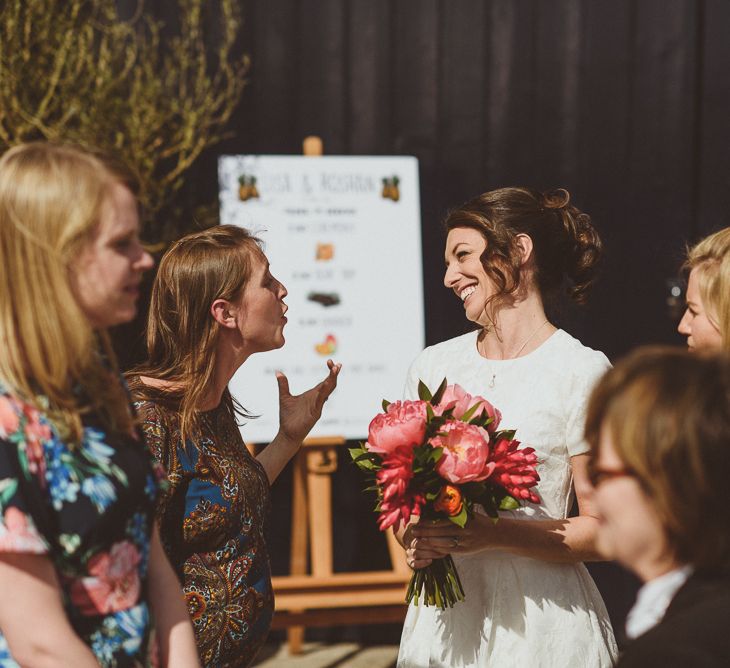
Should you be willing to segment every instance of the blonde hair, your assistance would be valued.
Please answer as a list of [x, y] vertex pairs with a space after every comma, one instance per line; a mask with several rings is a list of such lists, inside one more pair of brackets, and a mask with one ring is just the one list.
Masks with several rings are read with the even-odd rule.
[[705, 309], [710, 320], [718, 329], [722, 337], [722, 346], [725, 351], [730, 352], [730, 226], [706, 237], [688, 250], [687, 259], [684, 266], [689, 271], [696, 270], [700, 295]]
[[[214, 376], [220, 327], [209, 310], [216, 299], [237, 301], [250, 278], [254, 256], [264, 257], [258, 240], [245, 229], [230, 225], [223, 225], [185, 236], [173, 244], [161, 259], [153, 286], [147, 326], [147, 343], [148, 361], [128, 373], [135, 398], [160, 402], [179, 412], [181, 438], [199, 434], [201, 409]], [[223, 404], [231, 414], [250, 417], [226, 390], [223, 397]], [[138, 381], [140, 375], [167, 382], [164, 388], [150, 386]]]
[[10, 391], [48, 413], [64, 438], [79, 443], [82, 435], [81, 414], [97, 409], [106, 427], [127, 432], [131, 427], [131, 417], [121, 383], [110, 381], [110, 375], [117, 372], [115, 358], [105, 331], [95, 331], [74, 296], [69, 277], [72, 260], [90, 239], [99, 221], [100, 209], [112, 183], [129, 183], [129, 175], [116, 165], [73, 146], [39, 142], [16, 146], [0, 157], [0, 339], [2, 346], [0, 357], [0, 378]]
[[585, 433], [591, 448], [591, 457], [597, 457], [601, 430], [606, 429], [610, 435], [613, 447], [624, 465], [639, 482], [656, 510], [664, 529], [672, 553], [681, 563], [692, 564], [699, 570], [721, 571], [730, 567], [730, 514], [718, 511], [725, 504], [727, 481], [730, 477], [730, 449], [727, 444], [730, 431], [730, 360], [724, 355], [705, 356], [667, 347], [646, 347], [632, 353], [607, 372], [595, 388], [588, 404]]

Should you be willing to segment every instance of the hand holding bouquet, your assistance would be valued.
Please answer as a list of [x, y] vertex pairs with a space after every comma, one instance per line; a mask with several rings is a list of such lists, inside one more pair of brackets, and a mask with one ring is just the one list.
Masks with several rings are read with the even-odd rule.
[[[469, 395], [458, 385], [448, 385], [445, 378], [434, 395], [419, 381], [419, 401], [382, 402], [384, 411], [370, 422], [367, 442], [350, 450], [351, 457], [373, 482], [368, 489], [376, 492], [378, 500], [376, 509], [380, 531], [407, 524], [413, 515], [420, 516], [421, 521], [446, 519], [463, 528], [477, 505], [481, 505], [487, 514], [496, 519], [498, 511], [517, 508], [520, 501], [540, 502], [533, 488], [540, 479], [534, 467], [537, 460], [533, 448], [521, 448], [513, 430], [498, 430], [502, 414], [483, 397]], [[413, 572], [406, 599], [418, 604], [423, 590], [423, 603], [445, 609], [464, 599], [464, 592], [451, 556], [447, 556]]]

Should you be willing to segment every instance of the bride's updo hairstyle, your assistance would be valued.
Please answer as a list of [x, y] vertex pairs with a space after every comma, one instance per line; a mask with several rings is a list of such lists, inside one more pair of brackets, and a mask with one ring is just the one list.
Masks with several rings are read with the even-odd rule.
[[566, 287], [568, 295], [579, 304], [584, 304], [597, 272], [597, 265], [602, 255], [602, 243], [588, 215], [571, 204], [569, 192], [563, 188], [543, 193], [526, 187], [506, 187], [483, 193], [449, 212], [444, 222], [447, 231], [457, 228], [467, 227], [479, 231], [488, 242], [480, 260], [487, 274], [498, 289], [487, 305], [491, 316], [503, 305], [510, 303], [524, 286], [521, 249], [517, 237], [523, 234], [529, 236], [533, 242], [534, 279], [545, 303]]

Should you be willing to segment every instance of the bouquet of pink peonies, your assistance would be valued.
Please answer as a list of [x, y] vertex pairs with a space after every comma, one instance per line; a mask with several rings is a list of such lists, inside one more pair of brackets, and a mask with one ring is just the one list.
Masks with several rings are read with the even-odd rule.
[[[413, 515], [420, 516], [421, 521], [447, 519], [463, 528], [479, 504], [489, 516], [497, 519], [498, 510], [516, 509], [521, 501], [541, 502], [533, 488], [539, 480], [535, 467], [537, 460], [533, 448], [521, 447], [514, 430], [498, 430], [502, 414], [483, 397], [469, 395], [458, 385], [447, 385], [446, 378], [433, 395], [423, 382], [418, 382], [419, 401], [382, 402], [384, 411], [370, 422], [367, 442], [350, 450], [351, 458], [373, 483], [366, 489], [376, 492], [379, 530], [406, 525]], [[405, 600], [418, 604], [423, 591], [423, 603], [445, 609], [464, 599], [464, 592], [451, 555], [433, 562], [428, 568], [414, 570]]]

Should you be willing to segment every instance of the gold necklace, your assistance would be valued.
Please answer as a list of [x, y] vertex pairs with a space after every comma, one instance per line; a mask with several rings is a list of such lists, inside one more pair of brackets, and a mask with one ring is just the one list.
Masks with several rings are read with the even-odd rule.
[[[527, 338], [513, 355], [506, 359], [506, 361], [511, 361], [517, 358], [527, 345], [534, 337], [549, 321], [546, 318]], [[492, 376], [488, 384], [488, 388], [492, 389], [495, 387], [496, 379], [496, 371], [492, 371]], [[482, 343], [482, 350], [486, 353], [484, 345]], [[501, 361], [505, 361], [504, 357]]]

